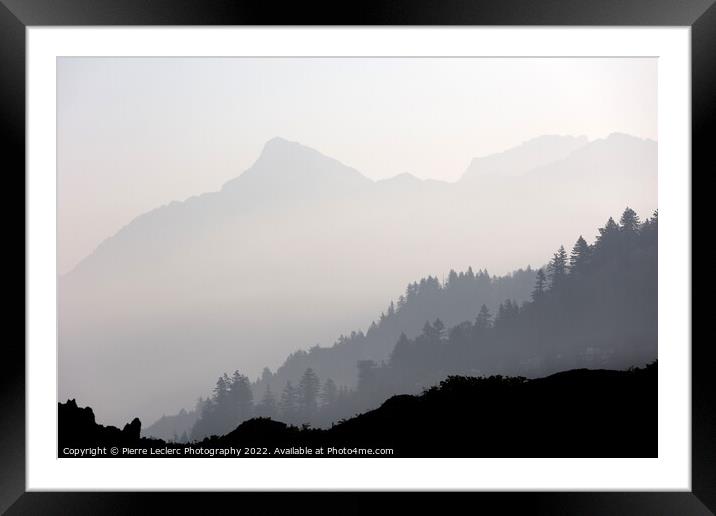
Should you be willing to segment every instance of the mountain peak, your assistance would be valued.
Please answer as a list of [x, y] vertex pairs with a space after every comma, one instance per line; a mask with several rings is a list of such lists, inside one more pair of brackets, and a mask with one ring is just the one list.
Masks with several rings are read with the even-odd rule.
[[245, 187], [252, 185], [266, 184], [275, 189], [281, 185], [286, 185], [297, 193], [304, 188], [329, 188], [348, 189], [372, 182], [356, 170], [303, 144], [280, 137], [274, 137], [266, 142], [256, 162], [240, 176], [230, 181], [224, 185], [224, 190]]
[[319, 156], [330, 159], [311, 147], [305, 146], [298, 142], [289, 140], [282, 137], [273, 137], [265, 143], [257, 160], [257, 163], [266, 159], [283, 159], [287, 158], [294, 159], [315, 159]]
[[265, 143], [261, 154], [269, 152], [274, 152], [283, 149], [294, 149], [302, 147], [306, 149], [310, 148], [303, 146], [299, 143], [294, 141], [291, 141], [279, 136], [277, 136], [270, 139]]

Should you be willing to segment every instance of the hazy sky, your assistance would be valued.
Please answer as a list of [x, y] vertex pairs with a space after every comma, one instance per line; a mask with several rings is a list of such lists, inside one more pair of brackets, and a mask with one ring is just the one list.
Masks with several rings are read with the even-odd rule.
[[252, 165], [266, 141], [278, 135], [308, 145], [353, 167], [374, 180], [409, 172], [419, 177], [453, 181], [459, 178], [472, 158], [498, 152], [542, 134], [571, 134], [599, 138], [616, 131], [657, 140], [656, 97], [657, 59], [619, 59], [370, 58], [60, 58], [57, 67], [59, 272], [64, 273], [135, 216], [171, 201], [214, 190]]

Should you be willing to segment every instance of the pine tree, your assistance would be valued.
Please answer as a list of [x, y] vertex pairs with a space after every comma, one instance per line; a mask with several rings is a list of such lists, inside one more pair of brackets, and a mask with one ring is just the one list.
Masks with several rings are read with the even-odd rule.
[[230, 402], [234, 412], [232, 426], [251, 417], [253, 409], [253, 395], [248, 377], [239, 373], [239, 371], [235, 371], [232, 377], [230, 387]]
[[519, 306], [516, 301], [507, 299], [504, 304], [504, 314], [509, 320], [513, 320], [517, 316], [519, 312]]
[[305, 420], [302, 422], [308, 422], [315, 414], [317, 410], [318, 396], [320, 389], [320, 381], [318, 377], [315, 373], [312, 368], [307, 368], [300, 381], [298, 389], [298, 404], [301, 416]]
[[590, 255], [590, 247], [581, 235], [580, 235], [571, 252], [569, 266], [570, 272], [582, 272], [588, 263]]
[[402, 295], [398, 297], [397, 310], [399, 311], [404, 307], [406, 303], [406, 299], [404, 295]]
[[263, 399], [256, 409], [257, 415], [262, 417], [275, 418], [277, 414], [278, 409], [277, 404], [275, 397], [272, 392], [269, 384], [267, 384]]
[[598, 234], [591, 250], [591, 262], [595, 265], [600, 265], [606, 262], [616, 253], [620, 246], [621, 236], [621, 230], [612, 217], [610, 217], [604, 227], [598, 229]]
[[552, 289], [559, 288], [567, 274], [567, 253], [562, 245], [554, 255], [547, 268], [550, 281], [550, 285]]
[[475, 328], [481, 330], [487, 329], [491, 327], [492, 321], [492, 316], [489, 311], [489, 310], [485, 304], [483, 304], [477, 316], [475, 323]]
[[443, 322], [442, 322], [440, 318], [437, 318], [434, 322], [432, 326], [434, 332], [437, 339], [442, 339], [445, 335], [445, 326]]
[[321, 402], [324, 407], [328, 407], [333, 405], [337, 398], [337, 393], [338, 391], [335, 382], [329, 377], [324, 383], [321, 392]]
[[622, 254], [622, 258], [628, 262], [630, 261], [628, 250], [639, 236], [641, 225], [640, 220], [636, 213], [631, 208], [627, 207], [623, 213], [620, 220], [620, 250]]
[[638, 216], [635, 211], [628, 207], [627, 207], [623, 213], [620, 220], [621, 231], [624, 233], [638, 233], [640, 225], [640, 220]]
[[280, 416], [288, 422], [292, 422], [295, 420], [297, 409], [297, 391], [289, 380], [283, 390], [279, 404]]
[[658, 211], [655, 211], [652, 216], [645, 221], [641, 226], [639, 232], [641, 237], [645, 243], [647, 242], [651, 244], [656, 245], [658, 238]]
[[536, 300], [542, 297], [544, 294], [546, 287], [547, 280], [544, 272], [542, 268], [537, 271], [536, 278], [536, 283], [531, 295], [533, 300]]
[[512, 321], [515, 320], [519, 312], [519, 307], [517, 303], [509, 299], [508, 299], [499, 305], [497, 314], [493, 326], [496, 328], [502, 328], [509, 327]]
[[218, 405], [223, 405], [228, 395], [229, 388], [230, 384], [230, 380], [225, 372], [223, 376], [219, 377], [213, 391], [213, 395], [212, 400]]
[[499, 304], [497, 312], [495, 319], [495, 324], [493, 324], [497, 327], [501, 326], [505, 321], [506, 317], [506, 311], [504, 302], [503, 302]]
[[390, 356], [389, 363], [392, 365], [403, 364], [404, 362], [410, 355], [411, 350], [410, 341], [404, 332], [401, 333], [395, 346], [394, 346]]
[[446, 285], [448, 287], [455, 287], [458, 281], [458, 275], [455, 270], [451, 269], [448, 275], [448, 279]]
[[[596, 243], [598, 247], [609, 247], [621, 230], [612, 217], [610, 217], [604, 227], [598, 229], [599, 235], [597, 236]], [[609, 248], [604, 250], [609, 251]]]

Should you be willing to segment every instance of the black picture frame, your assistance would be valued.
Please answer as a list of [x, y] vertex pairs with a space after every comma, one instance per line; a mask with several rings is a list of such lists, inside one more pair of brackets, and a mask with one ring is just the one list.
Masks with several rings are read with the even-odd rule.
[[[716, 8], [713, 0], [548, 0], [537, 2], [526, 0], [399, 0], [353, 4], [314, 2], [309, 4], [296, 2], [285, 6], [250, 0], [0, 0], [0, 119], [5, 195], [24, 207], [3, 203], [6, 236], [23, 241], [22, 252], [7, 243], [5, 255], [15, 267], [6, 267], [6, 280], [21, 277], [16, 271], [25, 268], [25, 225], [18, 222], [20, 208], [25, 214], [25, 28], [31, 26], [134, 25], [522, 25], [691, 26], [692, 102], [692, 171], [714, 172], [712, 141], [716, 106]], [[710, 514], [716, 512], [716, 411], [712, 343], [696, 340], [692, 341], [692, 492], [586, 493], [472, 493], [474, 507], [499, 507], [501, 511], [529, 508], [530, 512], [556, 514]], [[143, 513], [150, 508], [149, 502], [161, 501], [165, 513], [176, 507], [192, 511], [192, 505], [206, 509], [206, 494], [193, 495], [165, 493], [25, 493], [25, 325], [18, 335], [7, 334], [0, 371], [0, 414], [0, 513], [25, 514]], [[25, 298], [23, 285], [23, 303], [7, 294], [6, 326], [19, 326]], [[354, 508], [374, 505], [373, 494], [355, 501]], [[262, 495], [242, 494], [242, 503]], [[421, 499], [422, 509], [429, 509], [431, 502]]]

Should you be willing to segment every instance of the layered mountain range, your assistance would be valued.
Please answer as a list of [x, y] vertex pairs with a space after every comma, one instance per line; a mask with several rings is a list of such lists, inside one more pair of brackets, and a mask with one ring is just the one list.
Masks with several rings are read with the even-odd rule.
[[[560, 244], [571, 245], [584, 229], [602, 226], [605, 214], [618, 213], [627, 205], [644, 214], [657, 208], [657, 143], [621, 134], [598, 140], [561, 136], [543, 136], [497, 155], [473, 159], [461, 180], [453, 183], [419, 179], [406, 173], [383, 181], [371, 181], [356, 170], [303, 145], [278, 138], [269, 141], [253, 166], [219, 190], [160, 207], [135, 219], [59, 280], [59, 396], [93, 406], [99, 418], [112, 424], [136, 415], [149, 422], [164, 412], [175, 412], [206, 391], [220, 372], [237, 369], [254, 377], [266, 366], [278, 367], [292, 351], [333, 343], [340, 334], [367, 327], [373, 319], [415, 279], [471, 266], [503, 274], [527, 265], [542, 266]], [[382, 361], [396, 343], [372, 346], [366, 358]]]

